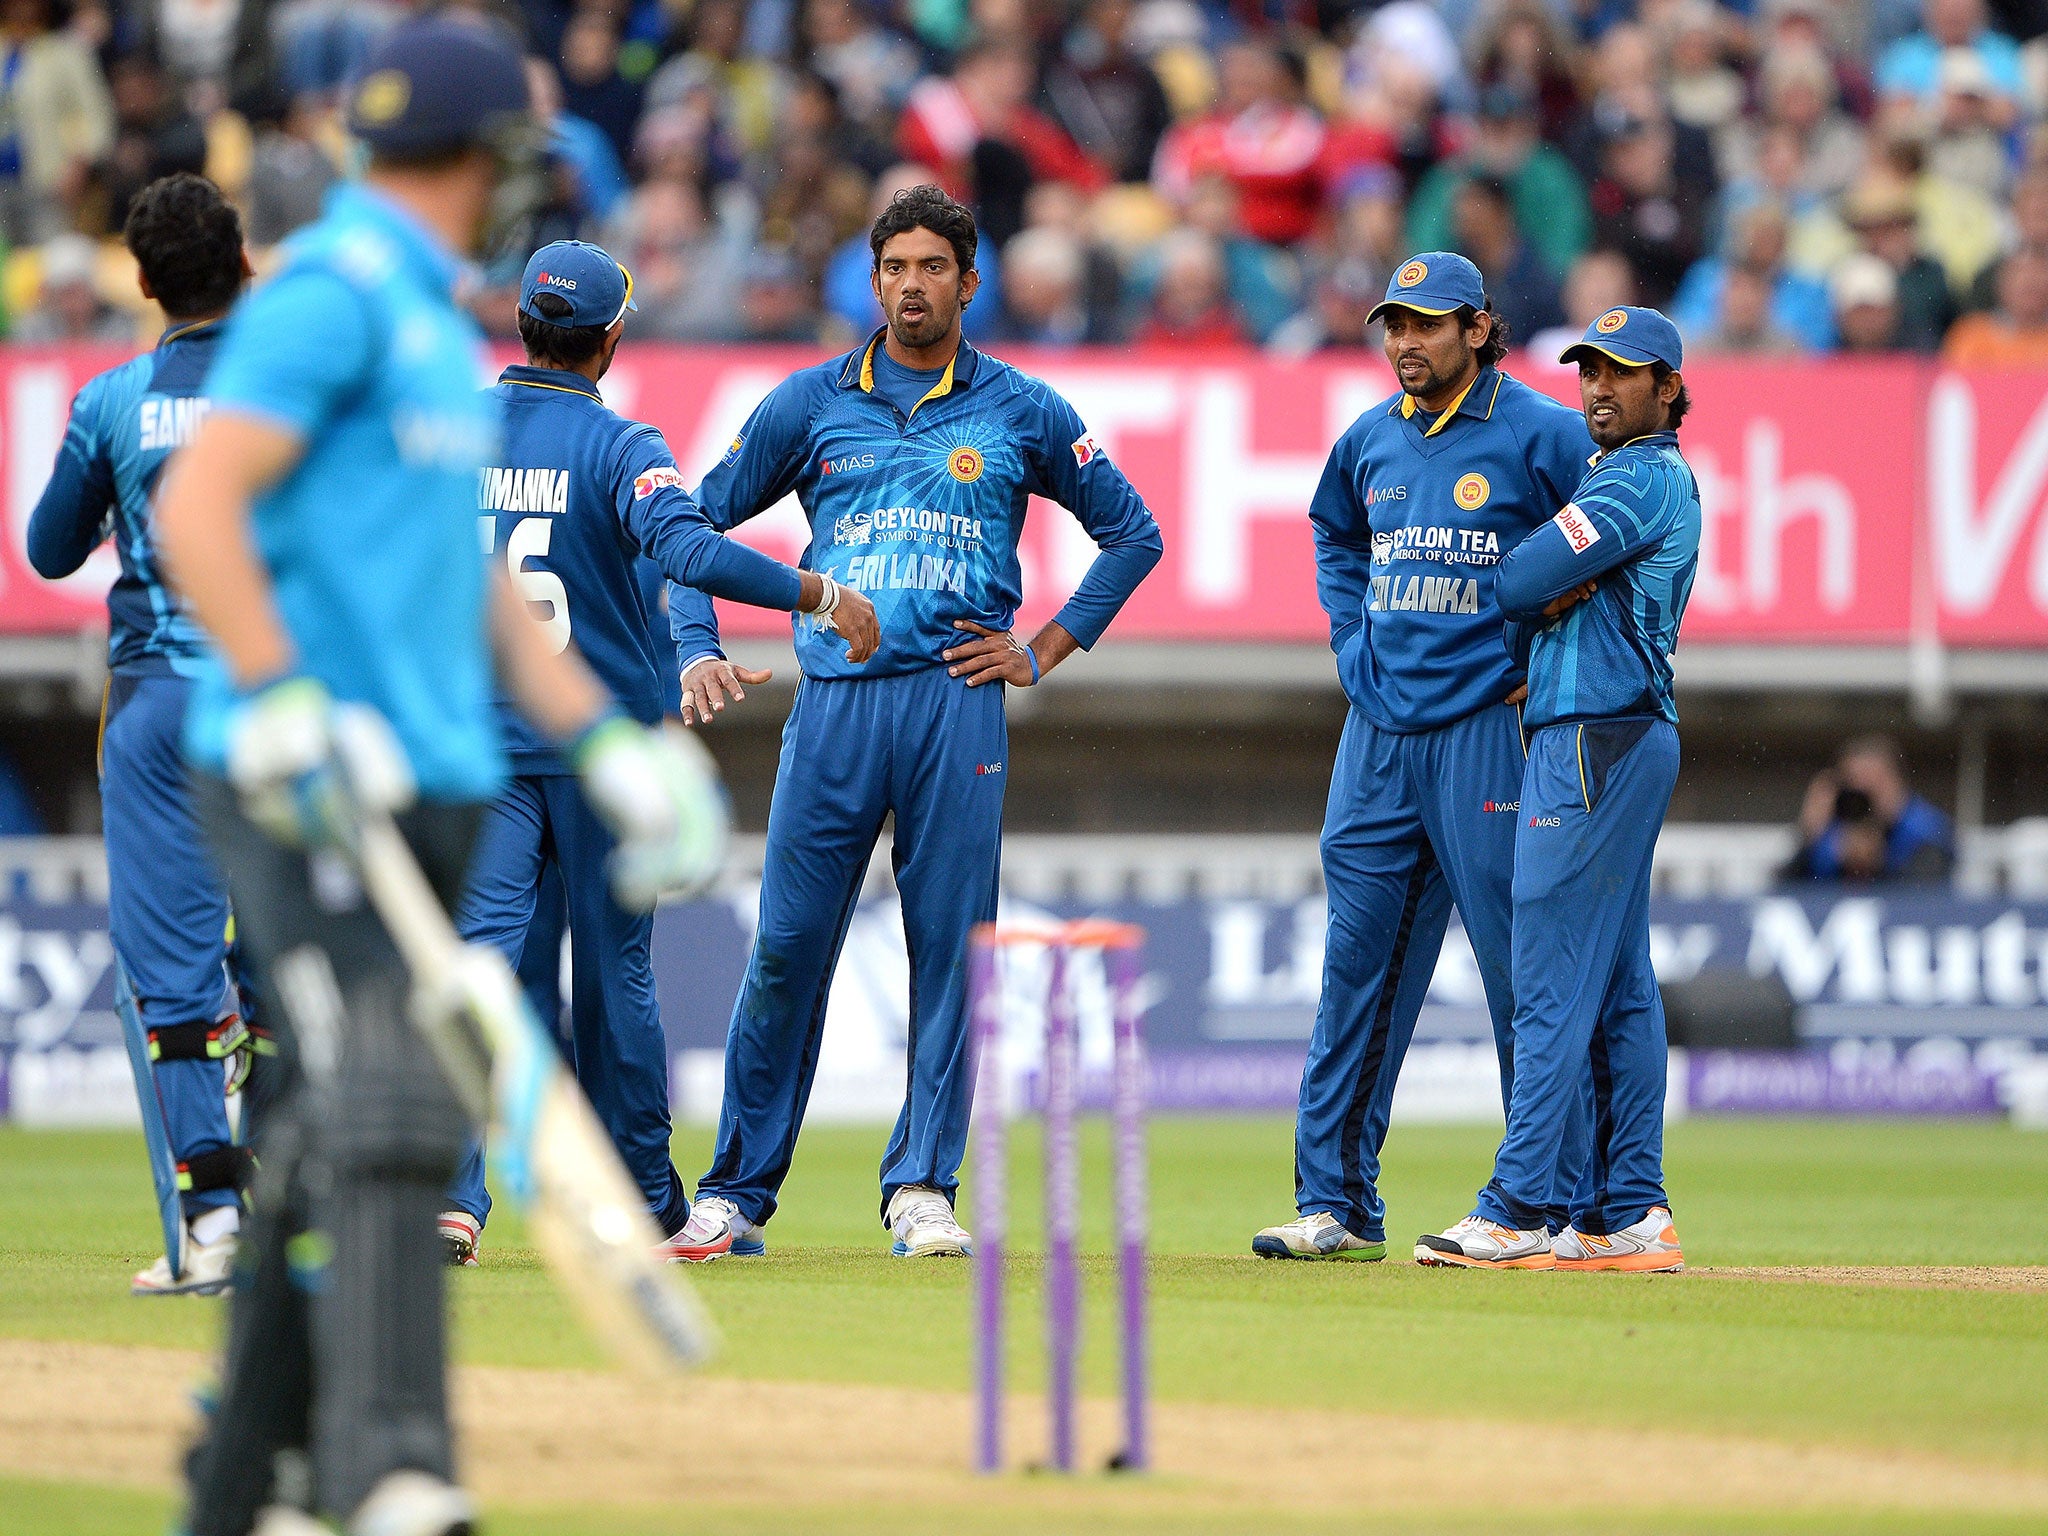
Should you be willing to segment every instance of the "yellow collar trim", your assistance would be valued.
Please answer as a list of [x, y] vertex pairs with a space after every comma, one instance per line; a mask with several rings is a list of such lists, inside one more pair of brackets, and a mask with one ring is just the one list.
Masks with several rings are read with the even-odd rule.
[[[1425, 431], [1424, 437], [1436, 435], [1455, 417], [1467, 397], [1478, 381], [1479, 374], [1475, 373], [1473, 378], [1448, 405], [1436, 422]], [[1413, 396], [1404, 393], [1401, 404], [1401, 413], [1405, 419], [1412, 419], [1418, 407]], [[1486, 415], [1490, 418], [1494, 401], [1489, 399]], [[1498, 382], [1495, 391], [1496, 399], [1498, 392]]]
[[594, 390], [584, 390], [532, 380], [506, 379], [500, 382], [521, 387], [535, 388], [567, 393], [602, 402], [601, 396]]
[[[910, 414], [932, 399], [951, 394], [955, 383], [955, 369], [960, 355], [957, 347], [937, 383], [913, 405]], [[870, 341], [863, 357], [859, 378], [859, 386], [864, 392], [872, 394], [874, 390], [874, 358], [876, 350], [882, 343], [882, 337], [878, 335]]]
[[210, 318], [194, 321], [166, 332], [158, 341], [159, 346], [174, 341], [184, 339], [210, 327], [216, 326], [222, 323], [224, 317], [216, 316]]

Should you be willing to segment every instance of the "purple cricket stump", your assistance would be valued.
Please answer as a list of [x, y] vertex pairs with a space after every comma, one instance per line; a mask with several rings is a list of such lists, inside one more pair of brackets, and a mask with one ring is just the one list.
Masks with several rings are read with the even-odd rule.
[[1049, 951], [1046, 1036], [1044, 1162], [1045, 1166], [1046, 1300], [1050, 1426], [1049, 1462], [1056, 1471], [1072, 1471], [1075, 1466], [1075, 1372], [1079, 1338], [1079, 1280], [1077, 1262], [1079, 1195], [1076, 1114], [1078, 1063], [1078, 1030], [1068, 986], [1067, 950], [1057, 942]]
[[972, 1267], [977, 1405], [975, 1467], [982, 1474], [1000, 1471], [1003, 1459], [1004, 1294], [1004, 1250], [1007, 1186], [1007, 1155], [1002, 1050], [1003, 1000], [997, 950], [990, 941], [977, 935], [970, 951], [969, 1011], [976, 1058], [973, 1144], [975, 1240]]
[[1148, 1400], [1149, 1361], [1147, 1248], [1148, 1218], [1145, 1069], [1139, 991], [1143, 973], [1137, 948], [1128, 944], [1105, 951], [1113, 1024], [1112, 1127], [1120, 1300], [1124, 1448], [1113, 1465], [1123, 1470], [1143, 1470], [1149, 1465]]

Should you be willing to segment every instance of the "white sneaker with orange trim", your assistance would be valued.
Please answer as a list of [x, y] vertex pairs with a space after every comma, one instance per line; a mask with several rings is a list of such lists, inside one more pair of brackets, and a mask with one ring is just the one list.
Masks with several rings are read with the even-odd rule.
[[1652, 1273], [1683, 1271], [1684, 1263], [1682, 1248], [1668, 1207], [1652, 1207], [1641, 1220], [1611, 1235], [1586, 1234], [1569, 1227], [1553, 1241], [1554, 1267], [1560, 1270]]
[[1551, 1240], [1547, 1229], [1525, 1230], [1509, 1228], [1475, 1214], [1465, 1218], [1442, 1234], [1427, 1234], [1419, 1238], [1413, 1253], [1418, 1263], [1428, 1266], [1545, 1270], [1553, 1267]]
[[437, 1219], [437, 1229], [444, 1245], [445, 1263], [452, 1267], [478, 1267], [482, 1226], [476, 1218], [463, 1211], [451, 1209], [440, 1213]]

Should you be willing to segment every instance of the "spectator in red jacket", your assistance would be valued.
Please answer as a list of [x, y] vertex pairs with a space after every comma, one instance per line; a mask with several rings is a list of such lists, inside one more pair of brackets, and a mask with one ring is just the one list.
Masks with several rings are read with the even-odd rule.
[[1300, 58], [1259, 39], [1246, 39], [1225, 48], [1220, 61], [1220, 99], [1213, 113], [1171, 129], [1161, 143], [1154, 172], [1155, 186], [1178, 206], [1202, 174], [1220, 171], [1240, 188], [1243, 228], [1254, 239], [1282, 245], [1302, 240], [1315, 226], [1323, 197], [1325, 126], [1321, 116], [1304, 104], [1305, 70]]

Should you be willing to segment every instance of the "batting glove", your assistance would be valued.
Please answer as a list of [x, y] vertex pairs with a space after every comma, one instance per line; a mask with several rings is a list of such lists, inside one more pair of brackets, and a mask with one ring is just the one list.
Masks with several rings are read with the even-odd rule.
[[730, 827], [728, 803], [713, 759], [694, 734], [645, 727], [615, 714], [589, 729], [572, 745], [570, 754], [591, 805], [619, 841], [608, 863], [614, 891], [621, 906], [633, 911], [649, 911], [664, 897], [684, 898], [707, 889], [722, 868]]
[[[389, 725], [378, 712], [361, 704], [337, 704], [319, 680], [301, 676], [275, 681], [239, 703], [228, 726], [227, 773], [250, 819], [276, 840], [291, 846], [315, 847], [344, 837], [348, 803], [367, 801], [394, 813], [410, 803], [416, 790], [410, 764]], [[345, 764], [348, 782], [346, 797], [337, 776]]]

